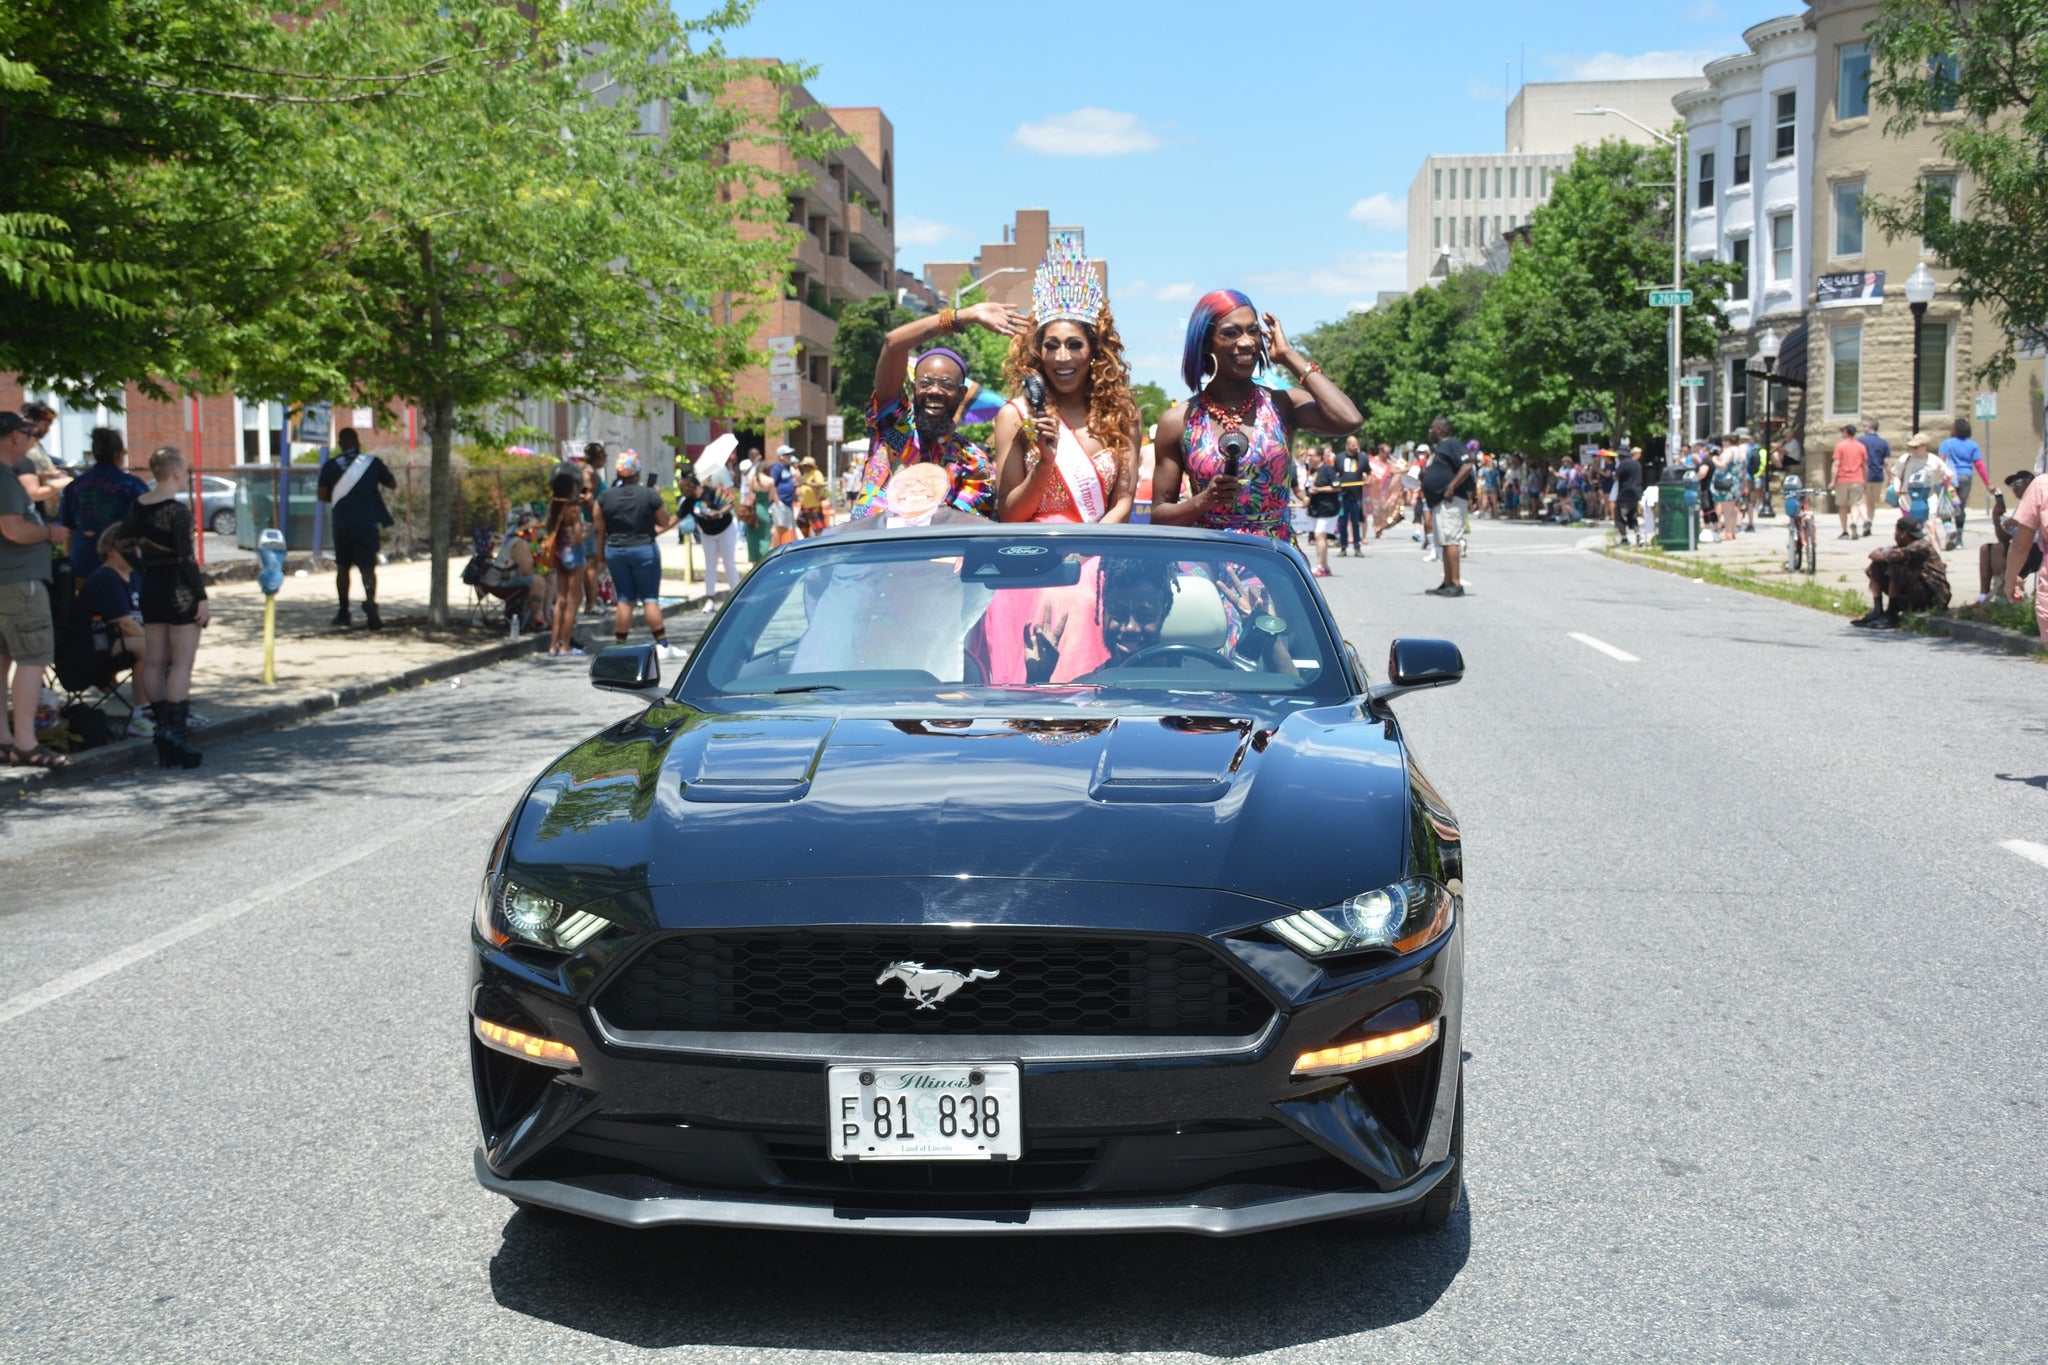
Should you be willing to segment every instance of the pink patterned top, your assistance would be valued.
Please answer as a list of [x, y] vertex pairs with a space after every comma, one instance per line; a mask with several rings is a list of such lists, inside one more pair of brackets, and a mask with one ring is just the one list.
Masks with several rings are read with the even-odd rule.
[[[1239, 467], [1239, 495], [1230, 507], [1204, 513], [1199, 526], [1263, 535], [1290, 543], [1293, 536], [1287, 481], [1292, 469], [1284, 423], [1271, 389], [1255, 387], [1256, 405], [1253, 420], [1242, 428], [1250, 438], [1250, 446]], [[1221, 474], [1224, 460], [1216, 445], [1227, 428], [1198, 394], [1184, 406], [1183, 468], [1195, 494]]]

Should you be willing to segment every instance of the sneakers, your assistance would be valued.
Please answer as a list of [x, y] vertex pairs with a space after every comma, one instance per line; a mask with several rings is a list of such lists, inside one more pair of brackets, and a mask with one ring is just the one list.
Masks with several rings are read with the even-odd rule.
[[153, 720], [139, 708], [129, 716], [124, 733], [129, 737], [148, 739], [153, 737], [156, 727]]
[[1435, 587], [1425, 590], [1428, 595], [1434, 595], [1442, 597], [1461, 597], [1465, 595], [1465, 589], [1459, 584], [1441, 584]]
[[364, 614], [367, 628], [373, 632], [381, 630], [381, 620], [377, 606], [373, 601], [366, 601], [363, 605]]
[[352, 623], [348, 606], [343, 604], [332, 619], [330, 624], [335, 627], [348, 628]]
[[1312, 570], [1313, 576], [1321, 578], [1334, 576], [1332, 572], [1328, 567], [1322, 566], [1317, 566]]
[[672, 645], [665, 642], [655, 646], [655, 656], [663, 662], [676, 662], [681, 660], [685, 657], [684, 652]]

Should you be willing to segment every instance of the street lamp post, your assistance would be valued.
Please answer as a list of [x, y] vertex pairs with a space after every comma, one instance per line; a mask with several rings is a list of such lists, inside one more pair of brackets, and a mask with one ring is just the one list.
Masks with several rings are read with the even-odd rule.
[[956, 286], [951, 295], [951, 306], [957, 309], [962, 295], [994, 279], [1005, 275], [1031, 273], [1022, 267], [1005, 267], [998, 269], [962, 285]]
[[1920, 426], [1920, 382], [1922, 359], [1922, 337], [1924, 314], [1936, 291], [1936, 283], [1923, 261], [1904, 285], [1904, 292], [1914, 319], [1912, 394], [1911, 403], [1912, 421], [1908, 437], [1918, 433]]
[[[1674, 158], [1673, 201], [1673, 264], [1671, 289], [1677, 291], [1683, 288], [1682, 274], [1684, 241], [1685, 178], [1684, 169], [1684, 140], [1660, 133], [1621, 111], [1597, 105], [1574, 112], [1583, 116], [1613, 115], [1622, 119], [1672, 149]], [[1668, 346], [1668, 396], [1666, 445], [1668, 453], [1681, 439], [1681, 399], [1680, 374], [1682, 343], [1682, 307], [1674, 306], [1670, 311]]]
[[1774, 417], [1772, 385], [1775, 368], [1782, 344], [1774, 329], [1767, 328], [1758, 340], [1757, 353], [1763, 367], [1764, 386], [1762, 419], [1759, 424], [1762, 431], [1765, 458], [1762, 463], [1764, 484], [1763, 497], [1765, 516], [1770, 514], [1769, 476], [1771, 467], [1771, 429]]

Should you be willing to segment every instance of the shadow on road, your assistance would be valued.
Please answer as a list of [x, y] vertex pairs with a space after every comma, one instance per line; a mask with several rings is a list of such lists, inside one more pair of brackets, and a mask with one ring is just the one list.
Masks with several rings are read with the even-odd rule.
[[826, 1236], [678, 1229], [638, 1232], [564, 1217], [518, 1213], [509, 1220], [490, 1270], [494, 1297], [505, 1308], [584, 1333], [643, 1348], [707, 1345], [747, 1348], [923, 1353], [1156, 1351], [1239, 1357], [1378, 1329], [1420, 1317], [1445, 1293], [1468, 1259], [1471, 1243], [1470, 1195], [1448, 1226], [1432, 1234], [1380, 1234], [1340, 1223], [1219, 1241], [1172, 1237], [974, 1239]]

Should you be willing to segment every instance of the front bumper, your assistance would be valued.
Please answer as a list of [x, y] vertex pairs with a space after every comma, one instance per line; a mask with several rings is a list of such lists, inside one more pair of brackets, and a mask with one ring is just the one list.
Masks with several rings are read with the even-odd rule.
[[695, 1225], [786, 1231], [972, 1235], [1180, 1233], [1228, 1237], [1334, 1219], [1393, 1212], [1423, 1198], [1444, 1179], [1456, 1179], [1455, 1163], [1447, 1158], [1394, 1191], [1288, 1192], [1247, 1185], [1204, 1190], [1199, 1204], [1176, 1200], [1095, 1200], [986, 1208], [955, 1207], [938, 1214], [867, 1208], [856, 1202], [787, 1198], [766, 1199], [684, 1192], [638, 1176], [587, 1177], [575, 1180], [509, 1179], [493, 1173], [480, 1146], [475, 1153], [476, 1174], [484, 1188], [519, 1202], [631, 1228]]
[[[908, 1036], [673, 1034], [622, 1030], [595, 1007], [610, 976], [600, 970], [572, 993], [553, 990], [485, 951], [476, 956], [471, 1013], [574, 1046], [581, 1067], [567, 1073], [500, 1055], [471, 1040], [484, 1140], [475, 1157], [482, 1185], [518, 1202], [630, 1227], [697, 1224], [769, 1229], [921, 1234], [1176, 1232], [1225, 1236], [1403, 1209], [1456, 1175], [1452, 1144], [1461, 1056], [1462, 924], [1422, 953], [1344, 977], [1330, 977], [1287, 949], [1224, 935], [1212, 941], [1272, 998], [1271, 1020], [1244, 1038], [1122, 1040], [1127, 1044], [972, 1034]], [[1025, 1145], [1018, 1162], [831, 1162], [825, 1155], [825, 1068], [846, 1062], [1014, 1061], [1020, 1066]], [[1407, 1023], [1436, 1019], [1440, 1037], [1422, 1053], [1347, 1073], [1294, 1077], [1299, 1053], [1331, 1046], [1404, 1009]]]

